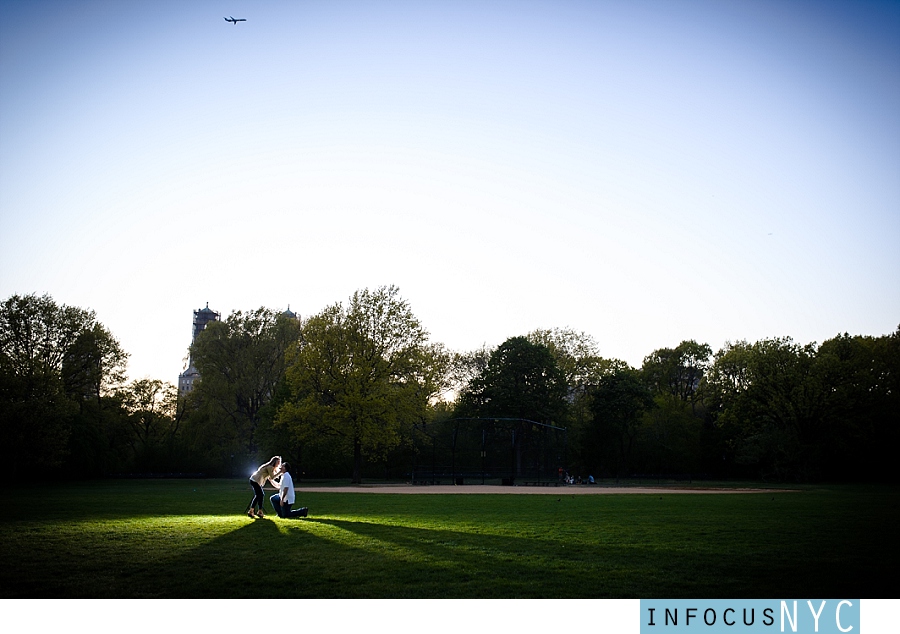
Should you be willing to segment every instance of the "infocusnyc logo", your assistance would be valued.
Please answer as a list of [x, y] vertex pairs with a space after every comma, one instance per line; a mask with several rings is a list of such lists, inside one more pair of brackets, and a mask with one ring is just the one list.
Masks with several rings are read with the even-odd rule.
[[807, 634], [860, 634], [860, 601], [856, 599], [784, 599], [762, 600], [645, 600], [641, 599], [641, 634], [664, 634], [686, 632], [697, 634], [715, 634], [725, 632], [730, 634], [777, 633], [783, 632]]

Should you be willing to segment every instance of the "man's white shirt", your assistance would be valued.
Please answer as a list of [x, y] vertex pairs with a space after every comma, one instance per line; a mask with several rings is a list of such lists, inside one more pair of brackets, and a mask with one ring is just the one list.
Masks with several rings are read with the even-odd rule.
[[280, 498], [287, 504], [294, 504], [295, 500], [295, 495], [293, 482], [290, 473], [284, 473], [281, 478], [279, 493]]

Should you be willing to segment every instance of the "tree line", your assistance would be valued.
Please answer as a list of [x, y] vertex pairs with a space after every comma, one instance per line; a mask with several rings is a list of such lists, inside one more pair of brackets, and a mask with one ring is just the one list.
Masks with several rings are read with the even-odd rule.
[[717, 351], [695, 340], [652, 351], [639, 368], [602, 356], [592, 336], [569, 329], [537, 330], [511, 338], [496, 347], [457, 353], [434, 341], [394, 285], [360, 291], [302, 320], [268, 308], [234, 312], [224, 320], [209, 323], [189, 349], [201, 377], [193, 391], [181, 395], [173, 384], [156, 379], [126, 380], [127, 354], [92, 311], [58, 304], [50, 296], [14, 295], [0, 304], [0, 450], [9, 475], [35, 466], [72, 478], [169, 473], [242, 476], [262, 459], [277, 453], [299, 466], [300, 478], [410, 478], [411, 465], [453, 460], [464, 450], [461, 422], [477, 421], [483, 464], [487, 437], [510, 438], [511, 461], [521, 468], [527, 445], [544, 443], [550, 429], [557, 441], [541, 468], [606, 478], [642, 474], [805, 481], [896, 480], [891, 457], [900, 431], [900, 330], [880, 337], [839, 335], [820, 344], [799, 344], [788, 338], [732, 342]]

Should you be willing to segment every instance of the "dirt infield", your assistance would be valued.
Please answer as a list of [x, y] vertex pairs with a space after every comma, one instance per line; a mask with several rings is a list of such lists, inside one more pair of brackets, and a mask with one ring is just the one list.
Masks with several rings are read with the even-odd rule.
[[306, 493], [324, 492], [331, 493], [418, 494], [507, 494], [584, 495], [637, 494], [713, 494], [782, 493], [791, 491], [782, 489], [746, 488], [658, 487], [648, 487], [628, 486], [616, 487], [581, 485], [559, 486], [537, 486], [453, 485], [416, 486], [406, 485], [367, 485], [363, 484], [338, 487], [295, 487], [295, 492]]

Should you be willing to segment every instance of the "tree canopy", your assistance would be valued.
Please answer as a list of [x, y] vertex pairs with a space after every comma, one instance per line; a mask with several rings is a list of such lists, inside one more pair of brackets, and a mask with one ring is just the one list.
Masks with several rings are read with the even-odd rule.
[[0, 305], [0, 442], [4, 467], [15, 473], [22, 465], [38, 460], [46, 466], [60, 465], [72, 452], [73, 441], [83, 453], [102, 451], [101, 446], [89, 446], [98, 426], [102, 425], [103, 398], [123, 380], [127, 356], [111, 333], [97, 321], [93, 311], [57, 304], [48, 294], [41, 297], [13, 295]]
[[900, 437], [900, 330], [880, 337], [840, 334], [821, 343], [798, 344], [788, 337], [733, 342], [714, 352], [708, 344], [689, 340], [648, 353], [640, 369], [601, 356], [599, 344], [589, 335], [568, 328], [543, 329], [469, 352], [454, 352], [429, 339], [428, 333], [394, 285], [359, 291], [305, 319], [266, 308], [235, 312], [222, 322], [210, 322], [189, 350], [200, 377], [193, 391], [182, 396], [170, 382], [145, 377], [125, 383], [126, 352], [90, 310], [57, 304], [50, 296], [13, 295], [0, 304], [0, 452], [8, 474], [36, 460], [56, 473], [80, 478], [120, 473], [189, 472], [232, 476], [265, 454], [285, 454], [300, 470], [330, 477], [350, 473], [356, 483], [373, 471], [403, 477], [429, 463], [435, 471], [439, 455], [451, 469], [464, 464], [483, 472], [490, 461], [513, 476], [536, 475], [564, 466], [574, 472], [608, 476], [642, 473], [793, 480], [896, 480], [892, 452]]
[[290, 398], [280, 409], [277, 420], [305, 439], [335, 437], [353, 456], [353, 482], [360, 482], [364, 456], [378, 457], [399, 445], [402, 430], [423, 418], [430, 398], [440, 390], [442, 373], [434, 370], [442, 355], [439, 349], [428, 345], [428, 334], [395, 286], [384, 286], [371, 291], [367, 289], [355, 292], [346, 305], [337, 302], [303, 322], [301, 342], [288, 355], [287, 385], [290, 389]]
[[644, 414], [653, 407], [652, 395], [643, 383], [637, 370], [625, 369], [602, 377], [598, 385], [591, 390], [591, 411], [593, 418], [591, 425], [584, 430], [582, 439], [584, 455], [595, 463], [587, 465], [593, 473], [605, 469], [617, 477], [629, 473], [635, 443]]
[[508, 417], [524, 419], [546, 424], [557, 424], [565, 421], [567, 388], [564, 373], [558, 366], [554, 357], [545, 345], [536, 344], [521, 336], [508, 339], [491, 353], [486, 366], [468, 385], [460, 396], [457, 411], [457, 416]]
[[300, 327], [296, 319], [271, 309], [261, 308], [249, 312], [236, 311], [223, 321], [211, 321], [197, 337], [191, 348], [191, 356], [201, 376], [193, 397], [198, 406], [205, 408], [206, 413], [220, 423], [220, 449], [224, 454], [236, 448], [247, 455], [254, 455], [259, 448], [257, 434], [266, 407], [272, 400], [286, 369], [286, 353], [300, 338]]
[[743, 341], [730, 344], [716, 354], [708, 379], [708, 403], [712, 419], [725, 435], [727, 457], [761, 476], [783, 479], [857, 478], [876, 473], [890, 478], [890, 452], [898, 439], [900, 427], [900, 334], [899, 330], [892, 335], [877, 338], [842, 335], [826, 341], [820, 347], [813, 344], [800, 345], [787, 338], [766, 339], [751, 344]]

